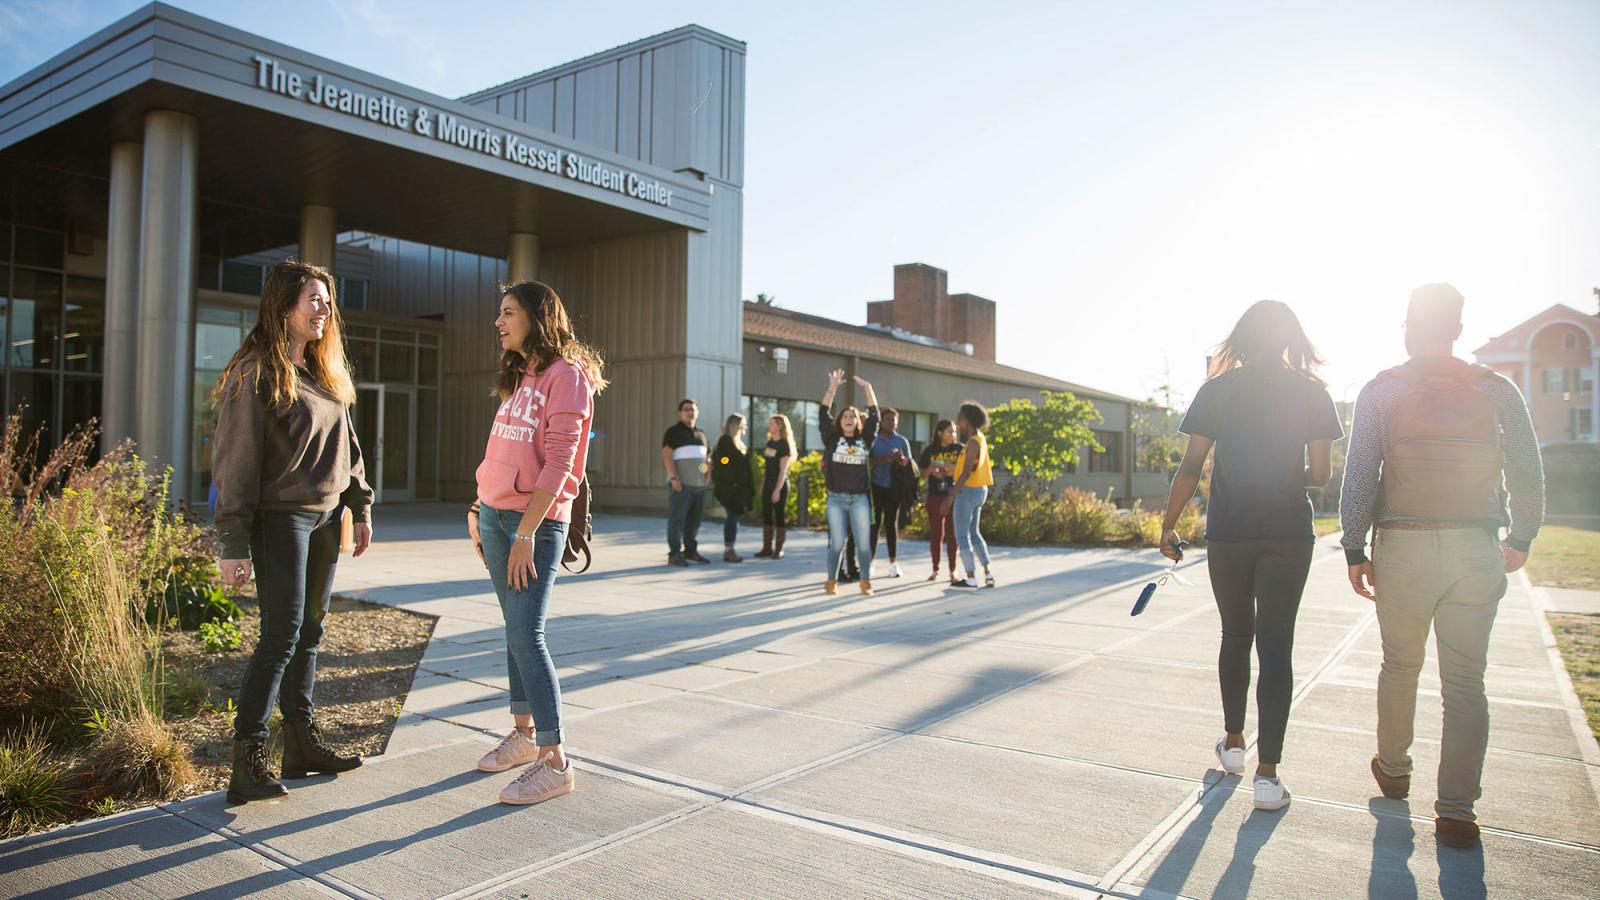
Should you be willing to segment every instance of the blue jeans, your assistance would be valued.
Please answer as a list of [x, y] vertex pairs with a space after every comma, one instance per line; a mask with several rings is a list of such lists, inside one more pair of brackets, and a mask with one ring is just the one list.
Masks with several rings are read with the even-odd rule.
[[569, 528], [569, 524], [547, 519], [537, 529], [533, 543], [534, 580], [525, 591], [515, 591], [507, 582], [507, 564], [515, 533], [523, 516], [521, 512], [498, 510], [482, 503], [479, 520], [480, 537], [489, 574], [499, 600], [506, 626], [510, 710], [513, 715], [532, 715], [535, 724], [535, 742], [543, 747], [562, 743], [560, 688], [554, 665], [546, 645], [545, 626], [549, 604]]
[[725, 508], [726, 516], [723, 529], [724, 535], [724, 546], [728, 548], [735, 547], [741, 514]]
[[965, 571], [969, 574], [975, 574], [974, 553], [986, 570], [991, 563], [987, 545], [980, 531], [981, 510], [988, 496], [988, 487], [967, 487], [960, 490], [955, 496], [952, 515], [957, 542]]
[[341, 508], [322, 513], [287, 510], [258, 510], [251, 528], [250, 542], [261, 620], [260, 636], [242, 678], [234, 726], [234, 738], [240, 740], [267, 739], [270, 710], [276, 700], [286, 722], [308, 722], [314, 715], [313, 693], [317, 655], [339, 550]]
[[669, 488], [669, 509], [667, 538], [670, 552], [676, 554], [680, 552], [694, 554], [698, 549], [697, 535], [704, 509], [708, 489], [685, 486], [676, 492]]
[[871, 512], [870, 495], [865, 493], [846, 493], [830, 492], [827, 498], [826, 511], [829, 533], [828, 564], [828, 580], [837, 580], [848, 533], [854, 536], [857, 562], [863, 577], [870, 571], [871, 559]]

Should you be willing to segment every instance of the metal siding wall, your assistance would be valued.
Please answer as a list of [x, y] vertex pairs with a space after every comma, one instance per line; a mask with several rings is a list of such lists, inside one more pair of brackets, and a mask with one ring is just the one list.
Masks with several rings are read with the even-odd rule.
[[618, 117], [618, 70], [614, 63], [578, 72], [575, 77], [574, 139], [611, 151], [617, 151]]

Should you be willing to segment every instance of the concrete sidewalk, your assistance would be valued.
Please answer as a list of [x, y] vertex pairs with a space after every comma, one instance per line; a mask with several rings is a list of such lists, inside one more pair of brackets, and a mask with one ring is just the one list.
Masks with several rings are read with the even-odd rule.
[[918, 895], [923, 896], [1486, 896], [1592, 897], [1600, 880], [1600, 755], [1584, 724], [1539, 608], [1545, 601], [1518, 578], [1501, 606], [1487, 675], [1494, 721], [1480, 807], [1484, 846], [1470, 853], [1436, 846], [1431, 824], [1440, 717], [1438, 682], [1430, 661], [1418, 706], [1417, 776], [1409, 802], [1382, 799], [1370, 778], [1379, 641], [1370, 605], [1351, 594], [1334, 549], [1320, 550], [1297, 628], [1295, 706], [1281, 773], [1296, 799], [1283, 813], [1252, 812], [1248, 785], [1215, 771], [1212, 747], [1221, 730], [1215, 671], [1218, 624], [1202, 564], [1185, 568], [1195, 587], [1163, 587], [1146, 615], [1131, 620], [1127, 608], [1161, 560], [1149, 551], [996, 549], [997, 590], [962, 593], [925, 582], [923, 547], [907, 541], [907, 578], [879, 581], [877, 597], [821, 594], [822, 540], [798, 534], [785, 561], [667, 569], [660, 520], [604, 518], [593, 572], [561, 580], [548, 633], [562, 679], [569, 747], [579, 762], [579, 793], [531, 808], [500, 807], [494, 798], [510, 776], [477, 774], [472, 764], [509, 724], [500, 611], [453, 506], [379, 511], [378, 543], [366, 558], [342, 563], [337, 590], [441, 617], [387, 752], [349, 776], [293, 782], [288, 800], [230, 808], [217, 794], [0, 844], [0, 894], [328, 894], [389, 897]]

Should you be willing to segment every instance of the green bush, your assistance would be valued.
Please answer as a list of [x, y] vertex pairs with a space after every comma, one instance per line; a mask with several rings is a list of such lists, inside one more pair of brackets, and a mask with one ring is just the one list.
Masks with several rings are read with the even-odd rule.
[[164, 588], [159, 593], [153, 590], [147, 595], [145, 616], [152, 625], [163, 623], [186, 630], [201, 628], [207, 624], [237, 622], [243, 614], [240, 608], [224, 594], [219, 584], [219, 576], [211, 557], [179, 557], [171, 563]]
[[791, 466], [789, 475], [791, 488], [786, 508], [787, 521], [798, 524], [799, 496], [799, 485], [802, 474], [808, 479], [808, 514], [811, 527], [825, 527], [826, 515], [827, 490], [821, 462], [822, 458], [820, 451], [814, 451], [801, 457]]
[[1114, 523], [1119, 512], [1114, 504], [1094, 493], [1073, 487], [1066, 488], [1053, 505], [1050, 531], [1052, 542], [1072, 544], [1101, 544], [1113, 542], [1118, 536]]
[[67, 764], [50, 753], [44, 729], [35, 722], [11, 730], [0, 737], [0, 837], [18, 836], [59, 821], [72, 809], [73, 775]]
[[242, 636], [236, 624], [228, 619], [214, 622], [202, 622], [198, 628], [199, 636], [207, 653], [223, 653], [239, 649], [242, 641]]
[[[1008, 545], [1110, 545], [1156, 547], [1159, 542], [1163, 514], [1135, 504], [1131, 509], [1119, 509], [1107, 499], [1075, 487], [1069, 487], [1054, 497], [1038, 480], [1016, 477], [993, 491], [982, 513], [981, 528], [986, 538], [993, 543]], [[1203, 544], [1205, 521], [1197, 506], [1191, 504], [1181, 514], [1177, 527], [1180, 536], [1194, 546]]]

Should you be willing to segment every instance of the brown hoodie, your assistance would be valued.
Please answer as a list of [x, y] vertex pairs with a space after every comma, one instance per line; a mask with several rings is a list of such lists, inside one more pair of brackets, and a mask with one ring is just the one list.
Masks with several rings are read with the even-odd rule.
[[324, 390], [305, 370], [297, 368], [297, 401], [289, 407], [273, 409], [254, 387], [255, 360], [246, 360], [231, 375], [219, 403], [213, 477], [218, 486], [218, 500], [214, 518], [224, 559], [243, 559], [249, 556], [250, 531], [257, 510], [296, 510], [326, 512], [342, 504], [350, 508], [354, 522], [366, 522], [374, 494], [365, 479], [362, 451], [343, 404]]

